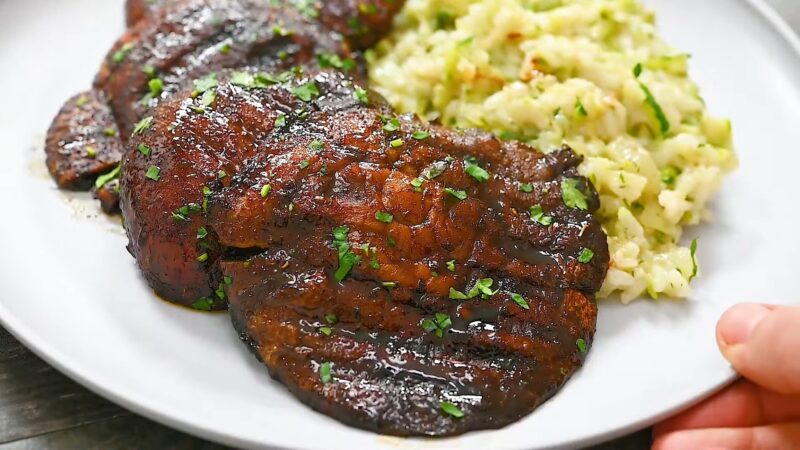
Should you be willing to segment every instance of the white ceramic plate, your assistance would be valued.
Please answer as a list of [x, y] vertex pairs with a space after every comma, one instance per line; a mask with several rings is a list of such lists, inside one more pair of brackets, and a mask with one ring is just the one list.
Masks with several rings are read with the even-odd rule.
[[65, 98], [89, 86], [103, 54], [122, 30], [122, 0], [5, 0], [0, 3], [0, 193], [0, 317], [4, 326], [44, 359], [94, 391], [155, 420], [213, 440], [244, 447], [335, 448], [394, 448], [403, 445], [419, 448], [544, 448], [586, 445], [646, 426], [717, 389], [734, 375], [716, 351], [713, 326], [721, 311], [738, 300], [754, 300], [787, 303], [798, 299], [799, 210], [797, 202], [800, 161], [800, 43], [762, 3], [739, 0], [650, 0], [668, 41], [692, 53], [691, 70], [713, 112], [732, 117], [742, 168], [728, 180], [716, 206], [718, 222], [688, 233], [699, 236], [703, 268], [690, 301], [682, 303], [640, 302], [627, 308], [609, 302], [601, 306], [596, 344], [584, 369], [554, 399], [532, 415], [500, 431], [474, 433], [450, 440], [399, 440], [348, 428], [304, 406], [273, 381], [239, 342], [225, 314], [199, 314], [158, 301], [138, 274], [118, 226], [78, 200], [67, 201], [44, 174], [42, 161], [43, 134]]

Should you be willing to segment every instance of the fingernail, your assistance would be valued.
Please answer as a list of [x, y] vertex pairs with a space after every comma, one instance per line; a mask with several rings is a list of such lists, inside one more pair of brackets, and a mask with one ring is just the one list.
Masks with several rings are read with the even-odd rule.
[[755, 304], [743, 304], [735, 306], [726, 312], [719, 321], [718, 330], [719, 338], [721, 346], [732, 346], [742, 344], [748, 341], [753, 331], [756, 327], [772, 310], [763, 305]]

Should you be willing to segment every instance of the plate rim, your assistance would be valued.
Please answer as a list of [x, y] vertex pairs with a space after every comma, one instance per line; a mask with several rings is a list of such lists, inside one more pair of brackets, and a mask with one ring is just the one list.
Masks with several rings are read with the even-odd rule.
[[[248, 448], [277, 445], [273, 443], [266, 443], [236, 436], [230, 433], [196, 425], [188, 420], [162, 412], [135, 398], [130, 398], [118, 393], [113, 387], [94, 379], [90, 371], [83, 370], [66, 355], [51, 345], [40, 334], [17, 317], [4, 303], [0, 302], [0, 325], [31, 352], [64, 375], [88, 390], [124, 408], [144, 417], [179, 431], [222, 444]], [[678, 412], [701, 402], [723, 389], [738, 378], [738, 374], [730, 367], [718, 380], [694, 396], [660, 412], [640, 419], [634, 422], [588, 436], [567, 440], [552, 448], [567, 449], [594, 445], [609, 441], [652, 425]], [[792, 49], [795, 57], [800, 61], [800, 36], [767, 0], [737, 0], [750, 8], [775, 31]]]

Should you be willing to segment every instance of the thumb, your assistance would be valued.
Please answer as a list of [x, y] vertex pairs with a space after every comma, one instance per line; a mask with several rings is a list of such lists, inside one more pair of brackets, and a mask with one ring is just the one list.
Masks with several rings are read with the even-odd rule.
[[717, 340], [723, 354], [739, 373], [753, 382], [775, 392], [786, 394], [800, 394], [800, 312], [800, 308], [750, 304], [741, 304], [730, 309], [721, 318], [717, 327]]

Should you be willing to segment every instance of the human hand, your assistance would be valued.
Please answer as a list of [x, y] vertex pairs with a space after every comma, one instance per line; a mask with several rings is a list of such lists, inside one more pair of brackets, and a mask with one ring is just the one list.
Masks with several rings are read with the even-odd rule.
[[710, 399], [654, 427], [654, 450], [717, 449], [787, 449], [800, 448], [800, 308], [785, 307], [751, 304], [742, 304], [734, 307], [723, 315], [717, 326], [717, 341], [723, 355], [744, 378]]

